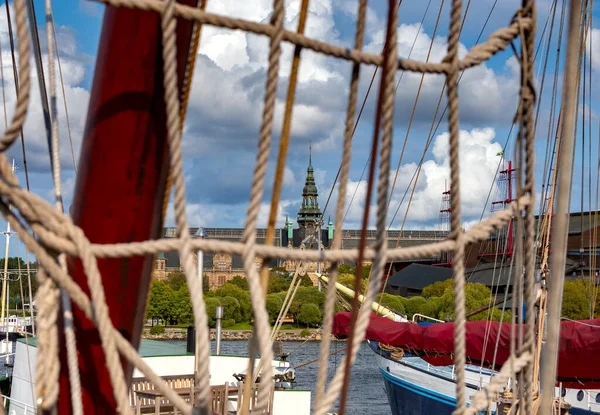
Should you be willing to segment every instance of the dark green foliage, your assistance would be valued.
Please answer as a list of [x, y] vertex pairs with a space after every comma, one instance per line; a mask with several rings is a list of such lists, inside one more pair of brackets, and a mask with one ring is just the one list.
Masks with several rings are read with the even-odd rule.
[[438, 281], [425, 287], [422, 292], [422, 296], [426, 298], [435, 297], [441, 297], [444, 293], [447, 288], [453, 288], [453, 283], [452, 279], [448, 279], [444, 281]]
[[[416, 312], [427, 316], [446, 321], [451, 321], [454, 317], [454, 296], [452, 280], [450, 279], [445, 281], [432, 284], [424, 288], [423, 294], [430, 296], [424, 303], [422, 297], [415, 297], [408, 300], [407, 312], [411, 311], [410, 317]], [[467, 313], [488, 305], [493, 301], [493, 297], [489, 288], [482, 284], [468, 283], [465, 286], [465, 305]], [[495, 307], [491, 311], [485, 310], [468, 318], [469, 321], [486, 320], [488, 319], [498, 321], [501, 319], [506, 322], [510, 322], [511, 314], [507, 309], [503, 314], [501, 308]], [[418, 302], [415, 307], [414, 302]]]
[[247, 291], [248, 289], [249, 291], [248, 281], [244, 278], [238, 275], [237, 275], [233, 277], [233, 278], [229, 283], [237, 286]]
[[[13, 294], [9, 299], [9, 308], [12, 310], [18, 308], [22, 310], [23, 304], [21, 300], [21, 283], [23, 288], [23, 299], [25, 304], [30, 304], [29, 293], [29, 280], [27, 274], [27, 269], [26, 262], [20, 257], [8, 257], [8, 268], [9, 272], [8, 276], [7, 287], [8, 293]], [[30, 262], [30, 271], [31, 289], [34, 300], [38, 285], [37, 282], [37, 263], [33, 262]], [[0, 269], [4, 270], [4, 257], [0, 261]], [[27, 309], [25, 314], [29, 315], [29, 311]]]
[[204, 298], [208, 319], [209, 327], [214, 328], [216, 324], [216, 307], [221, 305], [221, 299], [217, 297], [206, 297]]
[[300, 308], [300, 312], [298, 313], [297, 320], [302, 323], [308, 326], [314, 326], [318, 325], [321, 321], [322, 317], [321, 309], [315, 304], [311, 303], [304, 303]]
[[236, 323], [237, 322], [233, 319], [223, 319], [222, 322], [222, 328], [226, 328], [234, 326]]
[[406, 312], [403, 300], [403, 298], [399, 296], [393, 295], [384, 292], [378, 302], [383, 306], [390, 309], [396, 313], [405, 314]]
[[[339, 283], [353, 290], [354, 290], [354, 286], [356, 278], [354, 274], [339, 274], [338, 279], [338, 283]], [[361, 292], [364, 292], [367, 286], [368, 280], [364, 278], [363, 279], [361, 283]]]
[[267, 292], [268, 294], [272, 293], [276, 293], [289, 290], [290, 285], [291, 281], [282, 276], [276, 275], [271, 274], [270, 279], [268, 285]]
[[407, 314], [410, 319], [413, 315], [420, 312], [421, 307], [422, 307], [426, 304], [427, 300], [425, 300], [425, 298], [418, 296], [410, 298], [406, 301], [405, 308]]
[[311, 335], [311, 331], [308, 329], [304, 329], [300, 332], [300, 336], [303, 337], [307, 337]]
[[565, 317], [576, 320], [588, 319], [593, 318], [599, 315], [600, 307], [600, 295], [596, 300], [594, 316], [590, 316], [591, 302], [594, 292], [598, 288], [590, 286], [590, 282], [580, 279], [581, 280], [565, 281], [563, 294], [562, 315]]
[[345, 264], [341, 264], [338, 268], [338, 274], [355, 274], [356, 268], [353, 266], [352, 266]]
[[236, 298], [231, 296], [224, 297], [220, 297], [221, 304], [224, 308], [223, 313], [223, 319], [232, 319], [236, 321], [241, 321], [240, 301]]
[[279, 314], [281, 308], [283, 304], [283, 300], [277, 292], [273, 294], [268, 294], [266, 298], [266, 306], [269, 317], [272, 322], [276, 319]]
[[317, 287], [299, 287], [297, 291], [293, 301], [290, 307], [290, 312], [296, 319], [301, 310], [301, 306], [304, 304], [311, 303], [317, 306], [321, 311], [324, 307], [325, 299], [325, 292], [319, 292]]
[[164, 326], [158, 325], [157, 325], [150, 328], [150, 334], [153, 335], [160, 335], [164, 333], [165, 331], [165, 330]]
[[167, 284], [175, 291], [179, 290], [179, 289], [185, 285], [187, 285], [186, 280], [185, 274], [181, 272], [172, 272], [174, 273], [169, 273], [167, 277]]
[[173, 290], [169, 285], [162, 281], [154, 281], [151, 287], [150, 296], [147, 312], [147, 317], [151, 319], [158, 319], [166, 321], [170, 320], [172, 312], [174, 312], [174, 306], [172, 302], [173, 298]]
[[246, 322], [250, 321], [252, 313], [252, 308], [251, 303], [250, 296], [249, 292], [244, 290], [238, 286], [230, 283], [227, 283], [222, 286], [214, 291], [214, 296], [222, 298], [225, 297], [232, 297], [236, 299], [239, 303], [239, 321], [237, 317], [235, 320], [239, 322]]
[[308, 275], [305, 275], [301, 277], [300, 287], [301, 286], [307, 286], [311, 287], [313, 286], [313, 282], [312, 281]]

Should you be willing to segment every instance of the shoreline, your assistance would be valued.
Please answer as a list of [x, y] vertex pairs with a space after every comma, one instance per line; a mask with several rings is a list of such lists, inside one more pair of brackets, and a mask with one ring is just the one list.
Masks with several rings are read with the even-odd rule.
[[[154, 335], [150, 334], [150, 329], [145, 327], [142, 333], [142, 339], [159, 340], [187, 340], [187, 329], [170, 328], [166, 329], [165, 332], [159, 335]], [[301, 336], [300, 334], [303, 330], [288, 330], [284, 331], [280, 331], [276, 339], [276, 340], [287, 341], [311, 341], [316, 342], [321, 340], [321, 333], [317, 330], [310, 330], [310, 335], [306, 336]], [[250, 330], [222, 330], [222, 340], [232, 341], [239, 340], [247, 340], [251, 337], [252, 331]], [[216, 329], [210, 329], [210, 340], [215, 340], [216, 336]], [[336, 339], [332, 335], [332, 341], [340, 341], [345, 342], [345, 340]]]

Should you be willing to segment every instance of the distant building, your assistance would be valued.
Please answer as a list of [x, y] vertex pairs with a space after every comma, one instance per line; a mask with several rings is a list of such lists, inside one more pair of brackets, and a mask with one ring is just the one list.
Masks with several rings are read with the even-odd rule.
[[[318, 189], [316, 185], [311, 154], [309, 160], [302, 195], [302, 202], [296, 218], [297, 227], [294, 227], [294, 222], [287, 217], [283, 229], [275, 229], [274, 245], [291, 249], [318, 249], [320, 240], [321, 249], [329, 249], [334, 237], [334, 224], [330, 219], [325, 225], [318, 201]], [[205, 253], [203, 256], [204, 276], [209, 279], [211, 289], [217, 288], [237, 275], [247, 277], [240, 255], [231, 255], [227, 253]], [[438, 231], [405, 231], [389, 230], [387, 234], [389, 248], [415, 246], [443, 240], [448, 232]], [[244, 228], [204, 228], [205, 238], [234, 242], [242, 242]], [[341, 249], [355, 249], [359, 246], [361, 230], [342, 230]], [[165, 273], [181, 271], [178, 252], [166, 252], [164, 255], [166, 259]], [[392, 268], [397, 271], [413, 262], [434, 263], [441, 261], [439, 256], [429, 257], [394, 263]], [[268, 265], [272, 267], [281, 266], [290, 271], [295, 270], [297, 264], [293, 261], [271, 260]], [[314, 273], [317, 269], [317, 262], [307, 264], [309, 276], [316, 286], [316, 278]], [[367, 230], [366, 246], [372, 246], [375, 242], [376, 230]], [[257, 244], [264, 244], [266, 237], [266, 229], [257, 229], [256, 240]], [[176, 227], [163, 228], [163, 238], [176, 237]], [[263, 259], [257, 257], [254, 262], [255, 266], [260, 267]], [[322, 270], [326, 270], [330, 264], [322, 262]], [[190, 234], [195, 235], [198, 228], [190, 228]]]
[[420, 296], [424, 288], [429, 285], [439, 281], [444, 281], [452, 277], [453, 273], [451, 268], [440, 267], [415, 263], [413, 263], [389, 277], [388, 281], [383, 290], [384, 292], [395, 295], [399, 295], [405, 297]]
[[167, 275], [166, 264], [166, 258], [164, 252], [159, 252], [156, 259], [154, 263], [154, 268], [152, 272], [152, 280], [165, 280]]

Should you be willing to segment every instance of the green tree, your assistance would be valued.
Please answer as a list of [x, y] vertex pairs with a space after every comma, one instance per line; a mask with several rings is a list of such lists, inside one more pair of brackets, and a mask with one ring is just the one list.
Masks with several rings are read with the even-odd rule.
[[453, 284], [453, 279], [448, 279], [444, 281], [438, 281], [425, 287], [422, 292], [422, 296], [426, 298], [435, 297], [441, 297], [445, 292], [446, 288], [452, 288]]
[[363, 278], [367, 278], [370, 274], [372, 268], [372, 264], [367, 264], [363, 266], [363, 273], [362, 271]]
[[249, 290], [248, 282], [247, 279], [239, 275], [235, 275], [232, 280], [229, 281], [230, 284], [236, 285], [241, 288], [247, 291]]
[[413, 314], [420, 313], [421, 309], [427, 302], [424, 297], [416, 296], [411, 298], [410, 298], [406, 301], [405, 308], [408, 318], [412, 318]]
[[[491, 295], [491, 290], [483, 284], [477, 283], [467, 283], [465, 286], [465, 304], [466, 312], [468, 313], [484, 306], [488, 306], [493, 299]], [[440, 298], [441, 306], [438, 313], [438, 318], [444, 320], [449, 319], [454, 320], [454, 295], [452, 287], [448, 287]], [[486, 310], [467, 318], [471, 321], [483, 320], [487, 319], [490, 313]], [[490, 317], [492, 320], [499, 319], [502, 311], [499, 308], [498, 311], [493, 310]], [[510, 321], [510, 313], [504, 312], [504, 321]]]
[[165, 324], [172, 318], [172, 302], [173, 292], [170, 286], [163, 281], [154, 281], [151, 287], [150, 297], [148, 306], [147, 317], [151, 319], [159, 319], [164, 320]]
[[236, 322], [241, 321], [241, 311], [240, 313], [241, 306], [239, 300], [231, 296], [227, 296], [225, 297], [221, 297], [221, 306], [224, 306], [223, 317], [225, 319], [232, 319], [236, 321]]
[[313, 283], [309, 276], [305, 274], [304, 276], [301, 276], [301, 279], [300, 286], [307, 286], [312, 287], [313, 285]]
[[221, 299], [218, 297], [204, 297], [205, 305], [208, 318], [208, 323], [211, 328], [214, 328], [216, 324], [216, 307], [221, 305]]
[[271, 275], [268, 285], [267, 292], [268, 294], [286, 291], [289, 289], [291, 281], [281, 276], [277, 275]]
[[290, 313], [296, 317], [300, 311], [303, 304], [311, 303], [315, 305], [321, 309], [323, 309], [325, 301], [325, 292], [319, 292], [317, 287], [299, 287], [297, 291], [293, 301], [290, 307]]
[[564, 285], [562, 309], [562, 315], [565, 317], [576, 320], [590, 319], [590, 306], [591, 302], [590, 287], [589, 281], [579, 280], [573, 280], [565, 281]]
[[[8, 260], [8, 269], [11, 270], [18, 270], [20, 266], [21, 271], [22, 270], [26, 270], [26, 262], [20, 257], [9, 257]], [[1, 259], [0, 260], [0, 269], [4, 270], [4, 258], [3, 258]], [[30, 266], [31, 268], [31, 264], [30, 262]]]
[[167, 284], [175, 291], [179, 290], [181, 287], [187, 284], [185, 274], [181, 272], [173, 272], [168, 274], [167, 279]]
[[354, 275], [356, 270], [357, 269], [353, 266], [352, 266], [345, 264], [341, 264], [338, 268], [338, 274], [350, 274]]
[[[354, 286], [356, 278], [354, 274], [340, 274], [338, 277], [338, 282], [343, 285], [354, 290]], [[367, 286], [368, 281], [364, 277], [361, 283], [361, 288], [362, 292], [364, 292]]]
[[172, 318], [179, 324], [191, 324], [194, 322], [193, 315], [193, 311], [190, 296], [189, 290], [186, 284], [184, 284], [176, 291], [172, 291], [171, 304]]
[[266, 307], [269, 317], [271, 321], [275, 321], [278, 315], [283, 304], [283, 300], [278, 293], [267, 294], [266, 301]]
[[431, 297], [426, 300], [426, 303], [421, 306], [419, 310], [419, 313], [426, 316], [438, 319], [440, 319], [440, 312], [442, 308], [443, 304], [441, 297]]
[[252, 313], [252, 307], [250, 299], [250, 294], [246, 291], [236, 285], [230, 283], [226, 283], [217, 289], [213, 293], [215, 297], [225, 297], [229, 296], [237, 299], [240, 304], [240, 320], [236, 322], [246, 322], [250, 321]]
[[301, 307], [297, 317], [298, 321], [307, 325], [308, 326], [313, 326], [317, 325], [321, 322], [322, 316], [321, 310], [316, 304], [310, 303], [304, 303]]
[[405, 314], [406, 310], [403, 302], [402, 297], [394, 295], [387, 293], [383, 293], [379, 299], [379, 303], [383, 306], [401, 314]]

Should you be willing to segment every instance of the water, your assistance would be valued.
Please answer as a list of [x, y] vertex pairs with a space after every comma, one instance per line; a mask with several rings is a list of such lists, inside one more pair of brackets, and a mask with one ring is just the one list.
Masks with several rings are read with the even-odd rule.
[[[376, 415], [390, 415], [391, 411], [388, 402], [382, 377], [378, 368], [374, 353], [364, 341], [359, 350], [357, 359], [352, 368], [346, 408], [346, 414], [351, 415], [367, 414]], [[295, 366], [310, 361], [319, 357], [320, 342], [299, 342], [284, 342], [284, 353], [291, 353], [288, 360]], [[318, 362], [296, 369], [296, 389], [311, 389], [313, 402], [317, 380]], [[247, 341], [221, 341], [221, 354], [242, 355], [247, 355]], [[341, 352], [329, 358], [328, 382], [332, 379], [336, 368], [343, 364], [343, 358], [346, 352]], [[331, 344], [330, 353], [345, 347], [346, 343], [339, 343]], [[330, 412], [337, 412], [339, 405], [339, 398]], [[215, 343], [214, 340], [211, 344], [211, 351], [215, 353]], [[184, 345], [185, 341], [173, 341]]]

